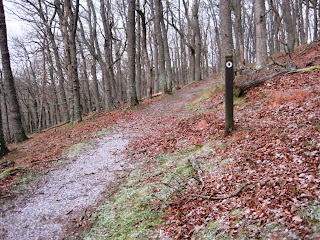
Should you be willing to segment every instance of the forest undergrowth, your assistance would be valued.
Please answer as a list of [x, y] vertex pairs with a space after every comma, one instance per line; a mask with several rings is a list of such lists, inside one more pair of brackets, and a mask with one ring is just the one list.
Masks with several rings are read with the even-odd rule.
[[[138, 164], [134, 171], [118, 174], [122, 182], [118, 191], [100, 207], [96, 213], [82, 223], [85, 229], [83, 238], [90, 239], [319, 239], [320, 235], [320, 95], [320, 69], [287, 74], [273, 78], [261, 85], [248, 90], [244, 96], [235, 97], [235, 130], [228, 136], [224, 138], [224, 87], [221, 83], [207, 90], [200, 96], [187, 103], [183, 110], [173, 115], [165, 116], [150, 120], [142, 115], [144, 106], [173, 96], [166, 96], [147, 101], [141, 105], [126, 112], [118, 110], [108, 114], [101, 113], [87, 118], [84, 122], [75, 126], [65, 125], [50, 129], [17, 146], [15, 150], [1, 161], [10, 164], [6, 168], [21, 167], [9, 176], [0, 180], [2, 197], [8, 194], [8, 189], [18, 182], [27, 171], [37, 171], [60, 159], [63, 152], [71, 146], [92, 139], [101, 131], [105, 131], [116, 124], [118, 119], [125, 121], [136, 121], [136, 128], [153, 127], [150, 131], [143, 134], [132, 141], [127, 154]], [[320, 65], [320, 46], [318, 41], [311, 45], [300, 47], [292, 58], [299, 68]], [[277, 55], [276, 61], [280, 63], [289, 60]], [[269, 74], [269, 70], [260, 74]]]
[[[235, 129], [230, 136], [224, 138], [224, 87], [220, 85], [208, 90], [185, 107], [190, 115], [175, 120], [170, 129], [153, 135], [149, 135], [132, 143], [132, 147], [137, 154], [136, 159], [144, 162], [141, 168], [131, 173], [127, 185], [101, 208], [96, 217], [96, 224], [86, 236], [90, 239], [318, 239], [320, 235], [320, 167], [319, 163], [320, 135], [320, 71], [313, 68], [271, 79], [262, 85], [251, 89], [241, 98], [235, 97]], [[307, 67], [312, 61], [314, 65], [319, 65], [319, 43], [300, 49], [293, 60], [301, 68]], [[289, 60], [284, 58], [277, 58], [279, 62]]]

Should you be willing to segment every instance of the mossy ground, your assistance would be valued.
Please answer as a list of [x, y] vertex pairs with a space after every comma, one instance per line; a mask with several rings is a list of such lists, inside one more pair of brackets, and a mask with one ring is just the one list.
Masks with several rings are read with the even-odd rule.
[[164, 154], [148, 162], [148, 166], [142, 165], [131, 172], [118, 191], [104, 204], [100, 207], [94, 217], [95, 222], [94, 227], [84, 234], [84, 239], [148, 239], [152, 238], [157, 239], [159, 235], [160, 226], [163, 222], [163, 216], [165, 212], [166, 205], [172, 195], [178, 189], [186, 187], [184, 182], [194, 175], [195, 171], [188, 161], [189, 156], [197, 156], [205, 151], [210, 151], [205, 147], [197, 147], [195, 148], [189, 148], [173, 154]]
[[85, 140], [81, 142], [72, 146], [68, 149], [68, 154], [67, 152], [68, 157], [72, 157], [78, 154], [82, 151], [84, 147], [88, 146], [90, 144], [91, 140]]

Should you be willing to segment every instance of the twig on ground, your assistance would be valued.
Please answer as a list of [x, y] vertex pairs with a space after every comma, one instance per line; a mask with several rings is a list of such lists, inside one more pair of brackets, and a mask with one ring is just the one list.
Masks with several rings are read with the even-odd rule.
[[147, 149], [143, 149], [135, 152], [130, 153], [129, 156], [133, 156], [134, 155], [143, 153], [147, 151]]
[[231, 194], [226, 196], [216, 197], [203, 195], [194, 194], [190, 194], [188, 195], [194, 198], [201, 198], [211, 200], [222, 200], [234, 197], [238, 195], [243, 191], [245, 187], [251, 184], [251, 182], [247, 182], [249, 183], [246, 183], [240, 186], [238, 190]]
[[42, 163], [49, 162], [58, 161], [61, 159], [50, 159], [48, 160], [44, 160], [34, 161], [29, 164], [32, 164]]

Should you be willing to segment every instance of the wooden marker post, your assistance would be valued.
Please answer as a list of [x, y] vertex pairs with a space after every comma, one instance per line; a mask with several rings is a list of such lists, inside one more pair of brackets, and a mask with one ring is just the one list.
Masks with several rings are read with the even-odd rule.
[[233, 90], [234, 72], [233, 61], [233, 57], [232, 55], [230, 56], [226, 56], [225, 59], [225, 136], [229, 134], [233, 129], [234, 125], [233, 114]]

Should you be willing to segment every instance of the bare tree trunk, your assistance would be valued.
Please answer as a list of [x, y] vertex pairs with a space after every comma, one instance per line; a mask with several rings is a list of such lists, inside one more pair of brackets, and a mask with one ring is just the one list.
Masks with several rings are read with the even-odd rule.
[[[221, 31], [221, 39], [222, 43], [224, 43], [222, 48], [223, 56], [221, 60], [223, 68], [222, 74], [224, 79], [226, 77], [225, 84], [226, 82], [225, 89], [225, 135], [229, 134], [233, 129], [234, 124], [233, 117], [233, 75], [233, 68], [232, 64], [228, 66], [226, 61], [228, 57], [228, 63], [232, 59], [233, 43], [232, 31], [231, 8], [231, 4], [230, 0], [220, 0], [220, 15], [221, 23], [220, 21]], [[226, 72], [226, 65], [228, 69], [228, 72]]]
[[52, 56], [50, 50], [49, 44], [47, 44], [47, 54], [48, 62], [50, 66], [49, 71], [52, 88], [53, 102], [55, 114], [54, 112], [55, 122], [55, 124], [61, 122], [61, 115], [59, 106], [57, 88], [56, 83], [54, 77], [54, 66]]
[[45, 44], [44, 42], [42, 47], [43, 63], [43, 74], [41, 88], [41, 94], [39, 116], [38, 128], [38, 132], [41, 132], [43, 126], [42, 123], [44, 111], [44, 96], [45, 92], [46, 78], [46, 66], [45, 49]]
[[[95, 110], [98, 112], [102, 111], [101, 110], [100, 98], [99, 89], [97, 75], [96, 62], [98, 62], [101, 68], [103, 73], [107, 71], [102, 70], [108, 67], [107, 66], [102, 59], [102, 58], [99, 46], [98, 44], [96, 27], [97, 23], [97, 18], [94, 6], [92, 1], [91, 0], [87, 0], [88, 10], [88, 19], [89, 31], [90, 35], [89, 38], [89, 42], [88, 42], [86, 37], [85, 36], [84, 29], [81, 21], [79, 21], [80, 27], [80, 32], [83, 40], [85, 44], [88, 48], [92, 57], [91, 70], [92, 80], [93, 86], [93, 90], [95, 106]], [[111, 96], [108, 97], [111, 99]]]
[[[0, 99], [0, 158], [1, 158], [9, 152], [9, 149], [7, 148], [4, 136], [3, 129], [2, 117], [1, 116], [2, 116], [1, 105], [1, 97]], [[1, 80], [2, 82], [2, 73], [0, 70]], [[1, 95], [1, 91], [0, 93]]]
[[111, 65], [110, 67], [111, 61], [110, 62], [111, 52], [111, 48], [110, 44], [111, 39], [110, 32], [110, 26], [107, 20], [106, 15], [105, 6], [105, 2], [104, 0], [100, 0], [100, 14], [102, 19], [104, 32], [104, 43], [105, 61], [106, 62], [102, 63], [102, 59], [100, 59], [100, 64], [104, 65], [102, 70], [104, 75], [104, 85], [105, 93], [104, 91], [105, 99], [105, 106], [107, 110], [112, 110], [114, 107], [114, 100], [112, 97], [114, 96], [112, 92], [112, 86], [113, 82], [112, 80]]
[[[156, 31], [156, 26], [154, 26], [153, 42], [153, 46], [154, 50], [153, 51], [153, 57], [154, 75], [154, 83], [153, 81], [154, 87], [154, 93], [157, 93], [161, 91], [160, 88], [159, 67], [158, 61], [159, 57], [159, 52], [157, 40]], [[150, 48], [151, 50], [153, 49], [151, 48]]]
[[76, 124], [82, 121], [81, 111], [80, 96], [80, 87], [78, 73], [77, 51], [76, 46], [76, 36], [77, 26], [79, 15], [79, 0], [76, 0], [75, 11], [74, 13], [71, 8], [71, 4], [70, 0], [66, 0], [68, 3], [69, 13], [68, 11], [70, 22], [69, 21], [70, 31], [70, 40], [69, 38], [70, 49], [71, 71], [73, 91], [72, 90], [73, 96], [73, 103], [74, 115], [74, 119], [73, 123]]
[[286, 43], [288, 52], [291, 53], [294, 51], [295, 42], [294, 27], [292, 23], [292, 17], [290, 5], [290, 2], [286, 0], [282, 0], [282, 6], [283, 16], [285, 24], [285, 28], [287, 35], [287, 39]]
[[267, 40], [266, 27], [265, 0], [254, 0], [254, 10], [255, 14], [256, 32], [256, 68], [259, 69], [263, 67], [267, 64]]
[[32, 5], [37, 11], [43, 24], [44, 24], [46, 29], [46, 33], [48, 34], [51, 45], [53, 50], [56, 67], [59, 83], [59, 87], [60, 109], [63, 116], [63, 121], [67, 122], [68, 121], [70, 120], [70, 117], [68, 109], [68, 104], [66, 96], [65, 88], [64, 87], [65, 79], [63, 75], [62, 68], [59, 51], [58, 47], [56, 43], [55, 37], [52, 31], [52, 25], [54, 17], [57, 11], [59, 11], [60, 7], [60, 2], [56, 0], [55, 1], [55, 12], [53, 13], [53, 17], [48, 21], [49, 17], [45, 15], [41, 5], [40, 3], [38, 8], [36, 5]]
[[304, 43], [306, 44], [308, 43], [309, 29], [309, 11], [310, 1], [308, 0], [306, 0], [306, 8], [305, 23], [305, 36]]
[[[181, 59], [181, 77], [182, 85], [186, 85], [187, 83], [187, 57], [185, 45], [184, 40], [182, 36], [180, 36], [180, 41], [181, 55], [180, 53]], [[181, 15], [181, 11], [179, 11], [179, 28], [182, 29], [183, 25]], [[179, 1], [179, 9], [181, 9], [181, 1]]]
[[167, 93], [172, 93], [173, 77], [171, 62], [170, 51], [168, 43], [167, 30], [165, 26], [163, 15], [163, 8], [161, 0], [160, 3], [160, 18], [161, 22], [160, 23], [162, 31], [163, 36], [164, 50], [165, 63], [166, 75], [166, 83]]
[[305, 31], [304, 24], [303, 7], [302, 0], [297, 0], [297, 7], [299, 22], [299, 29], [300, 43], [302, 44], [306, 44], [304, 43], [305, 37]]
[[[295, 46], [296, 48], [299, 44], [299, 31], [298, 33], [299, 24], [298, 11], [297, 0], [294, 1], [296, 2], [291, 1], [290, 8], [291, 6], [292, 16], [292, 21], [294, 33], [295, 39]], [[296, 27], [297, 25], [298, 27], [298, 28]]]
[[82, 47], [82, 45], [79, 41], [79, 46], [83, 65], [83, 69], [82, 71], [83, 75], [83, 79], [82, 79], [84, 86], [84, 93], [87, 99], [86, 105], [89, 112], [92, 112], [92, 107], [91, 94], [90, 90], [89, 79], [87, 69], [87, 61], [85, 56], [84, 51]]
[[3, 74], [5, 90], [8, 97], [10, 117], [14, 133], [15, 144], [21, 142], [27, 139], [25, 132], [22, 125], [22, 121], [19, 104], [17, 99], [16, 90], [14, 84], [14, 80], [11, 68], [9, 50], [8, 51], [7, 34], [5, 16], [4, 12], [3, 1], [1, 0], [0, 3], [0, 42], [1, 54]]
[[220, 27], [221, 39], [221, 43], [223, 43], [221, 47], [222, 52], [221, 61], [222, 69], [221, 69], [223, 74], [222, 75], [224, 80], [225, 72], [225, 56], [230, 55], [228, 56], [233, 55], [233, 40], [232, 35], [231, 6], [230, 0], [221, 0], [220, 3], [220, 23], [221, 29]]
[[1, 86], [0, 90], [1, 96], [1, 104], [0, 106], [2, 110], [3, 108], [2, 115], [2, 116], [0, 115], [2, 122], [2, 123], [4, 134], [5, 141], [9, 142], [10, 141], [12, 140], [11, 135], [9, 123], [9, 116], [7, 104], [6, 95], [4, 91], [2, 72], [3, 71], [0, 71], [1, 81]]
[[236, 42], [237, 40], [236, 46], [237, 44], [236, 53], [236, 60], [237, 64], [236, 65], [242, 64], [245, 65], [244, 56], [244, 42], [242, 22], [242, 17], [241, 13], [242, 7], [242, 0], [235, 0], [234, 3], [235, 23]]
[[[141, 16], [137, 15], [137, 22], [138, 28], [137, 26], [136, 49], [136, 90], [138, 101], [141, 101], [142, 97], [142, 93], [141, 76], [142, 69], [141, 62], [141, 22], [140, 17]], [[139, 3], [139, 0], [138, 1]]]
[[[3, 115], [1, 110], [2, 106], [2, 102], [4, 98], [2, 98], [3, 95], [1, 89], [0, 90], [0, 158], [2, 157], [9, 152], [9, 150], [6, 145], [5, 140], [3, 128], [2, 114]], [[0, 80], [2, 84], [3, 79], [3, 75], [1, 69], [0, 72]]]
[[318, 18], [317, 7], [318, 3], [317, 5], [318, 0], [313, 0], [313, 4], [314, 16], [314, 32], [313, 39], [314, 41], [318, 39]]
[[151, 98], [152, 96], [152, 87], [153, 79], [152, 70], [150, 62], [148, 55], [147, 46], [147, 35], [146, 24], [145, 11], [143, 11], [140, 9], [139, 9], [136, 11], [140, 14], [142, 22], [142, 48], [143, 62], [145, 67], [147, 82], [147, 98]]
[[159, 76], [159, 81], [162, 94], [168, 93], [167, 92], [167, 87], [165, 65], [165, 60], [164, 45], [162, 32], [161, 25], [161, 17], [162, 11], [161, 13], [160, 1], [162, 0], [154, 0], [155, 6], [155, 22], [154, 20], [156, 39], [157, 37], [158, 51], [158, 56]]
[[127, 45], [128, 61], [128, 69], [127, 90], [127, 95], [128, 107], [131, 107], [138, 104], [137, 93], [136, 94], [135, 73], [135, 47], [136, 43], [135, 32], [135, 0], [129, 0], [128, 7], [128, 14], [127, 31], [128, 47]]
[[202, 79], [201, 74], [201, 50], [202, 46], [201, 45], [201, 36], [199, 20], [199, 13], [198, 15], [199, 9], [199, 0], [194, 0], [192, 10], [193, 24], [193, 28], [195, 39], [195, 43], [194, 47], [195, 51], [195, 81], [197, 82], [201, 80]]

